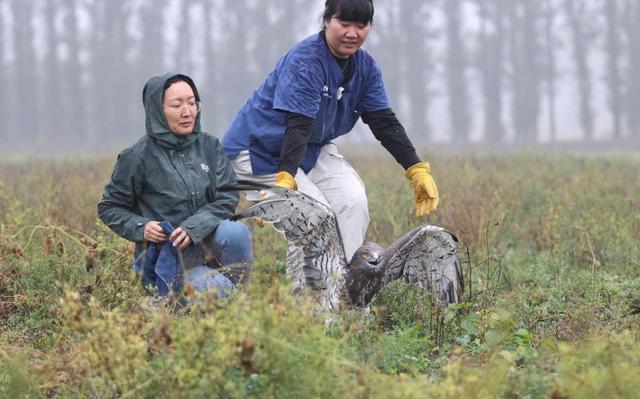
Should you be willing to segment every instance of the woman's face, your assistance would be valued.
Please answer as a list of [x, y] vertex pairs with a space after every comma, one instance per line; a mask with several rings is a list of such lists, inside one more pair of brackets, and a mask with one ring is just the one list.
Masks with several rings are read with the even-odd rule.
[[196, 117], [199, 111], [199, 107], [197, 103], [192, 89], [190, 85], [183, 81], [177, 81], [169, 86], [164, 92], [163, 107], [164, 113], [170, 129], [174, 134], [182, 136], [192, 134], [195, 124]]
[[333, 55], [339, 58], [347, 58], [358, 50], [364, 43], [368, 35], [371, 28], [371, 24], [365, 24], [358, 22], [344, 21], [334, 16], [325, 23], [325, 35], [329, 48]]

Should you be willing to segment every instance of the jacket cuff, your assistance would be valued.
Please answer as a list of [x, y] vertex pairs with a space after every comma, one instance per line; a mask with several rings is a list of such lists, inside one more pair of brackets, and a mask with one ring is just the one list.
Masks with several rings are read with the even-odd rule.
[[189, 235], [194, 245], [198, 245], [209, 235], [214, 231], [220, 220], [212, 214], [196, 214], [187, 219], [180, 225]]
[[144, 218], [141, 218], [134, 220], [133, 231], [133, 241], [138, 242], [143, 242], [144, 240], [144, 230], [146, 223], [150, 221], [152, 219]]

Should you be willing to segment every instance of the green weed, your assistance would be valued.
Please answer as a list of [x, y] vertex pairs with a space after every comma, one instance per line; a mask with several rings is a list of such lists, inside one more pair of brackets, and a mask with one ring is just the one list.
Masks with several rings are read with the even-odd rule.
[[131, 267], [133, 247], [96, 221], [96, 206], [112, 166], [112, 160], [21, 161], [0, 163], [0, 397], [300, 397], [355, 398], [633, 397], [638, 390], [640, 310], [640, 218], [637, 212], [640, 195], [639, 159], [631, 157], [546, 156], [531, 153], [502, 155], [439, 155], [430, 159], [442, 197], [439, 211], [425, 221], [412, 216], [413, 197], [401, 169], [389, 158], [363, 155], [350, 157], [366, 183], [372, 220], [368, 238], [387, 245], [411, 228], [427, 222], [448, 228], [460, 238], [466, 281], [463, 302], [443, 309], [433, 307], [431, 295], [396, 283], [384, 289], [367, 314], [354, 309], [334, 316], [328, 326], [323, 315], [315, 315], [310, 297], [292, 296], [285, 280], [286, 242], [270, 228], [253, 228], [256, 259], [251, 284], [222, 301], [203, 295], [191, 306], [178, 312], [151, 307]]

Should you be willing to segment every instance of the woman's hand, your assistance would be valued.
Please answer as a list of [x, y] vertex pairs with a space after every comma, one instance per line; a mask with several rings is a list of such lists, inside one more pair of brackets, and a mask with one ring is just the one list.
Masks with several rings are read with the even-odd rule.
[[289, 173], [285, 171], [281, 171], [277, 173], [274, 185], [280, 187], [286, 188], [292, 190], [297, 190], [297, 184], [294, 176]]
[[169, 239], [173, 241], [173, 245], [179, 249], [183, 249], [190, 245], [192, 241], [188, 233], [181, 227], [179, 227], [174, 230]]
[[168, 237], [164, 232], [163, 228], [160, 226], [160, 222], [156, 221], [150, 221], [145, 224], [144, 231], [144, 240], [149, 242], [156, 243], [161, 243], [167, 241]]
[[421, 162], [410, 167], [405, 174], [410, 182], [410, 186], [415, 190], [416, 216], [419, 217], [423, 217], [428, 215], [436, 210], [439, 202], [439, 194], [434, 180], [431, 174], [430, 164], [427, 162]]

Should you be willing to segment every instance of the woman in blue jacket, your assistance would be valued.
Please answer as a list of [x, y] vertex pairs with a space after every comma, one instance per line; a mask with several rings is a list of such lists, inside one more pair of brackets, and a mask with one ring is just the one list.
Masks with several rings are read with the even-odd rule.
[[[361, 48], [371, 28], [374, 12], [372, 0], [326, 0], [323, 18], [324, 30], [297, 44], [278, 61], [275, 68], [239, 111], [224, 136], [222, 142], [225, 153], [232, 161], [239, 178], [253, 180], [299, 190], [329, 205], [336, 214], [348, 260], [362, 243], [369, 223], [368, 207], [364, 186], [358, 174], [338, 152], [332, 140], [350, 132], [359, 118], [369, 125], [374, 135], [402, 166], [415, 192], [417, 217], [426, 215], [437, 209], [438, 193], [428, 162], [421, 162], [403, 127], [390, 107], [385, 90], [380, 69], [374, 59]], [[290, 276], [298, 284], [303, 278], [299, 271], [291, 271]]]

